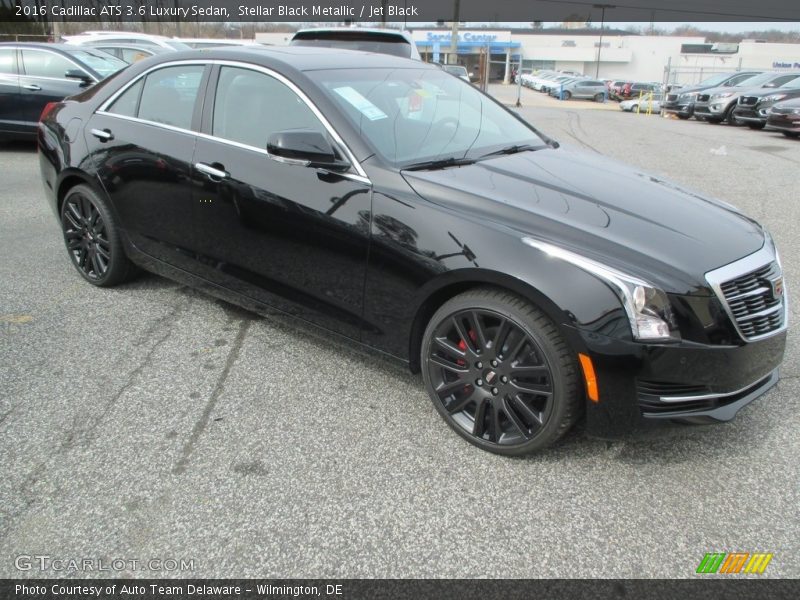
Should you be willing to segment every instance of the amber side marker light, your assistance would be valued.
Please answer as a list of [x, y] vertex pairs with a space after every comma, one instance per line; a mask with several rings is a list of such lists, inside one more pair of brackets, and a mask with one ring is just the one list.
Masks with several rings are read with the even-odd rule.
[[587, 394], [590, 400], [596, 403], [599, 402], [599, 394], [596, 376], [591, 359], [588, 355], [579, 352], [578, 356], [582, 367]]

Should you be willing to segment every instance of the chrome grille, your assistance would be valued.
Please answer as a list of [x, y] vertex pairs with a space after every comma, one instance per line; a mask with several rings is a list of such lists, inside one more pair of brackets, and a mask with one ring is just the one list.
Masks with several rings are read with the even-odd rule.
[[677, 100], [678, 96], [677, 94], [668, 94], [667, 99], [668, 101], [673, 102]]
[[701, 94], [697, 96], [697, 101], [702, 102], [708, 102], [710, 98], [710, 94]]
[[784, 328], [786, 320], [786, 301], [781, 269], [776, 260], [774, 251], [770, 243], [756, 253], [741, 260], [706, 274], [706, 278], [715, 290], [741, 336], [746, 340], [753, 340], [770, 335]]

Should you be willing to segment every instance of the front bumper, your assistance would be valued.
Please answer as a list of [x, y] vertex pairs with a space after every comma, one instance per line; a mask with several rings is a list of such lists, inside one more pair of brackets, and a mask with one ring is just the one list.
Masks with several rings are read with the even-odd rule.
[[767, 125], [772, 128], [782, 131], [785, 131], [793, 133], [800, 133], [800, 115], [772, 114], [768, 118]]
[[736, 346], [721, 346], [684, 342], [673, 344], [647, 344], [602, 336], [596, 333], [573, 330], [586, 348], [595, 368], [600, 398], [597, 403], [587, 401], [587, 433], [600, 438], [613, 439], [670, 422], [697, 423], [723, 422], [732, 419], [740, 409], [761, 396], [778, 381], [778, 369], [783, 359], [786, 337], [785, 330], [770, 337]]
[[747, 123], [758, 123], [762, 124], [766, 123], [768, 109], [758, 109], [753, 106], [745, 106], [739, 105], [734, 110], [734, 115], [741, 121]]
[[675, 114], [686, 117], [691, 117], [694, 111], [694, 104], [692, 103], [681, 104], [673, 103], [665, 103], [663, 106], [663, 111], [670, 114]]

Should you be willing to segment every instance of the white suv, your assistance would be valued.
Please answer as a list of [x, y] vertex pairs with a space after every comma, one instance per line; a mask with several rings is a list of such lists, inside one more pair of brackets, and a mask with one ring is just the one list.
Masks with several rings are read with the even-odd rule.
[[172, 50], [189, 50], [192, 48], [179, 40], [167, 38], [168, 37], [133, 32], [119, 31], [88, 31], [77, 35], [61, 36], [65, 42], [76, 45], [93, 45], [110, 42], [155, 46]]

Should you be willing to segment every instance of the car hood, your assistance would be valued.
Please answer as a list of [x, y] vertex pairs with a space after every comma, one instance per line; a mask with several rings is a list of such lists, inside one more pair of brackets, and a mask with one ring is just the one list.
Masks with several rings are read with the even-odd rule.
[[703, 274], [757, 251], [764, 244], [764, 231], [757, 223], [723, 202], [705, 197], [669, 181], [601, 156], [564, 148], [547, 149], [498, 157], [462, 167], [428, 171], [404, 171], [403, 176], [416, 193], [428, 201], [470, 214], [482, 221], [489, 221], [581, 253], [645, 278], [674, 293], [708, 293]]

